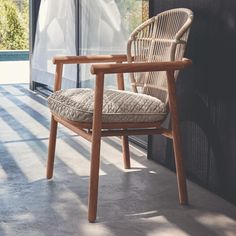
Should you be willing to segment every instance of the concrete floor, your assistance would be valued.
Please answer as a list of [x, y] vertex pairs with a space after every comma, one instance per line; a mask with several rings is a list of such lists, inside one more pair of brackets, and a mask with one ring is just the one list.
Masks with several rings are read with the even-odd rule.
[[45, 180], [45, 168], [47, 153], [50, 115], [46, 105], [46, 100], [40, 96], [28, 91], [26, 85], [0, 85], [0, 92], [0, 225], [0, 236], [66, 236], [70, 235], [83, 236], [160, 236], [177, 236], [181, 235], [204, 236], [231, 236], [236, 235], [236, 207], [196, 185], [190, 182], [188, 183], [190, 206], [186, 207], [178, 205], [178, 198], [175, 174], [169, 171], [153, 162], [146, 159], [146, 154], [134, 147], [131, 148], [132, 170], [123, 170], [122, 165], [120, 142], [118, 138], [104, 139], [102, 146], [102, 152], [99, 201], [98, 208], [98, 222], [90, 225], [87, 221], [87, 205], [89, 173], [90, 144], [61, 127], [59, 130], [54, 179], [50, 181]]

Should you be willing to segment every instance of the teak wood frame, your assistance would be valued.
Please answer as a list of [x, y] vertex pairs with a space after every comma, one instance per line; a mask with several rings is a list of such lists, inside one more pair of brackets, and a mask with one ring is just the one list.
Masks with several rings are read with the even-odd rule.
[[[51, 179], [53, 175], [53, 170], [55, 153], [57, 129], [58, 122], [65, 126], [92, 143], [91, 158], [89, 195], [88, 206], [88, 219], [90, 223], [96, 221], [97, 209], [98, 187], [99, 175], [100, 151], [101, 137], [108, 136], [122, 136], [122, 145], [124, 164], [124, 168], [130, 168], [130, 160], [128, 139], [128, 135], [161, 134], [173, 140], [178, 188], [180, 204], [187, 204], [188, 202], [185, 173], [184, 169], [181, 146], [181, 142], [177, 103], [174, 71], [184, 69], [193, 63], [187, 59], [180, 61], [144, 63], [123, 63], [127, 61], [127, 55], [102, 55], [100, 56], [73, 56], [55, 57], [53, 62], [56, 66], [54, 92], [61, 89], [63, 66], [65, 64], [98, 63], [107, 63], [105, 64], [95, 64], [91, 66], [91, 73], [96, 75], [94, 103], [93, 123], [81, 123], [67, 120], [52, 113], [51, 120], [51, 128], [50, 132], [48, 156], [47, 171], [47, 178]], [[162, 121], [150, 123], [102, 123], [103, 94], [104, 88], [104, 74], [117, 74], [117, 85], [119, 90], [124, 90], [124, 84], [123, 73], [140, 72], [148, 72], [150, 71], [166, 71], [168, 84], [169, 108], [171, 116], [171, 130], [161, 127]]]

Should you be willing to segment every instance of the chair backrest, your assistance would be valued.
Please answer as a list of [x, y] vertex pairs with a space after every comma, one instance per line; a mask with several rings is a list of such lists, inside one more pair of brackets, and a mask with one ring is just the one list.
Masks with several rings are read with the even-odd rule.
[[[193, 18], [193, 14], [191, 10], [183, 8], [177, 8], [179, 9], [174, 9], [163, 12], [151, 18], [134, 30], [129, 39], [127, 47], [128, 62], [139, 62], [143, 61], [148, 62], [181, 60], [184, 54], [190, 28]], [[131, 84], [134, 92], [141, 92], [158, 98], [167, 104], [168, 100], [168, 96], [166, 73], [164, 72], [148, 72], [144, 73], [134, 73], [130, 74]], [[176, 71], [176, 78], [178, 74]]]

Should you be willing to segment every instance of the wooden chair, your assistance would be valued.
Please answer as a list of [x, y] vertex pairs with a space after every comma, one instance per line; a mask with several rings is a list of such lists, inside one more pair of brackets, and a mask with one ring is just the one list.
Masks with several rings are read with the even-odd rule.
[[[47, 178], [51, 179], [53, 175], [53, 170], [57, 129], [58, 122], [65, 126], [92, 143], [91, 154], [90, 186], [88, 206], [88, 219], [90, 223], [96, 221], [98, 190], [100, 153], [101, 136], [122, 136], [124, 167], [130, 169], [130, 159], [128, 139], [128, 135], [145, 135], [160, 134], [173, 140], [180, 204], [188, 204], [186, 182], [182, 156], [179, 121], [177, 109], [175, 81], [179, 71], [191, 65], [191, 61], [183, 58], [190, 27], [193, 19], [193, 14], [190, 10], [181, 8], [166, 11], [148, 20], [141, 25], [131, 34], [127, 48], [127, 55], [73, 56], [59, 56], [54, 58], [53, 62], [56, 66], [54, 92], [48, 99], [49, 107], [52, 113], [47, 166]], [[91, 73], [95, 75], [95, 89], [85, 89], [81, 88], [61, 90], [63, 64], [79, 64], [81, 63], [104, 63], [102, 64], [92, 64]], [[108, 74], [116, 74], [118, 90], [104, 90], [104, 77]], [[129, 73], [133, 92], [125, 91], [123, 73]], [[163, 128], [162, 124], [169, 112], [171, 116], [171, 130]]]

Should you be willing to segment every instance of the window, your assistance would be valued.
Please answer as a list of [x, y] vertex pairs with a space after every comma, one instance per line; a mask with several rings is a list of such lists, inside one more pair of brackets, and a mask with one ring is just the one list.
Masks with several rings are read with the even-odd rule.
[[[125, 53], [127, 40], [131, 31], [144, 20], [148, 17], [148, 0], [142, 0], [75, 0], [41, 0], [35, 40], [31, 71], [32, 78], [35, 82], [48, 85], [52, 87], [54, 81], [53, 76], [55, 69], [51, 62], [52, 57], [58, 54], [74, 55], [77, 53], [81, 55], [96, 54], [116, 54]], [[89, 65], [81, 66], [77, 77], [77, 68], [73, 67], [65, 66], [64, 75], [64, 82], [63, 87], [75, 87], [78, 83], [79, 76], [79, 86], [86, 87], [92, 87], [94, 80], [90, 78]]]
[[[149, 9], [148, 8], [149, 4], [147, 0], [101, 0], [99, 1], [89, 0], [80, 1], [80, 32], [79, 30], [80, 38], [80, 55], [97, 54], [120, 54], [126, 52], [126, 46], [130, 33], [139, 25], [148, 18]], [[85, 87], [92, 87], [94, 80], [92, 80], [89, 71], [89, 65], [82, 65], [80, 68], [80, 86]], [[113, 85], [113, 83], [109, 84], [112, 80], [106, 80], [106, 85]]]

